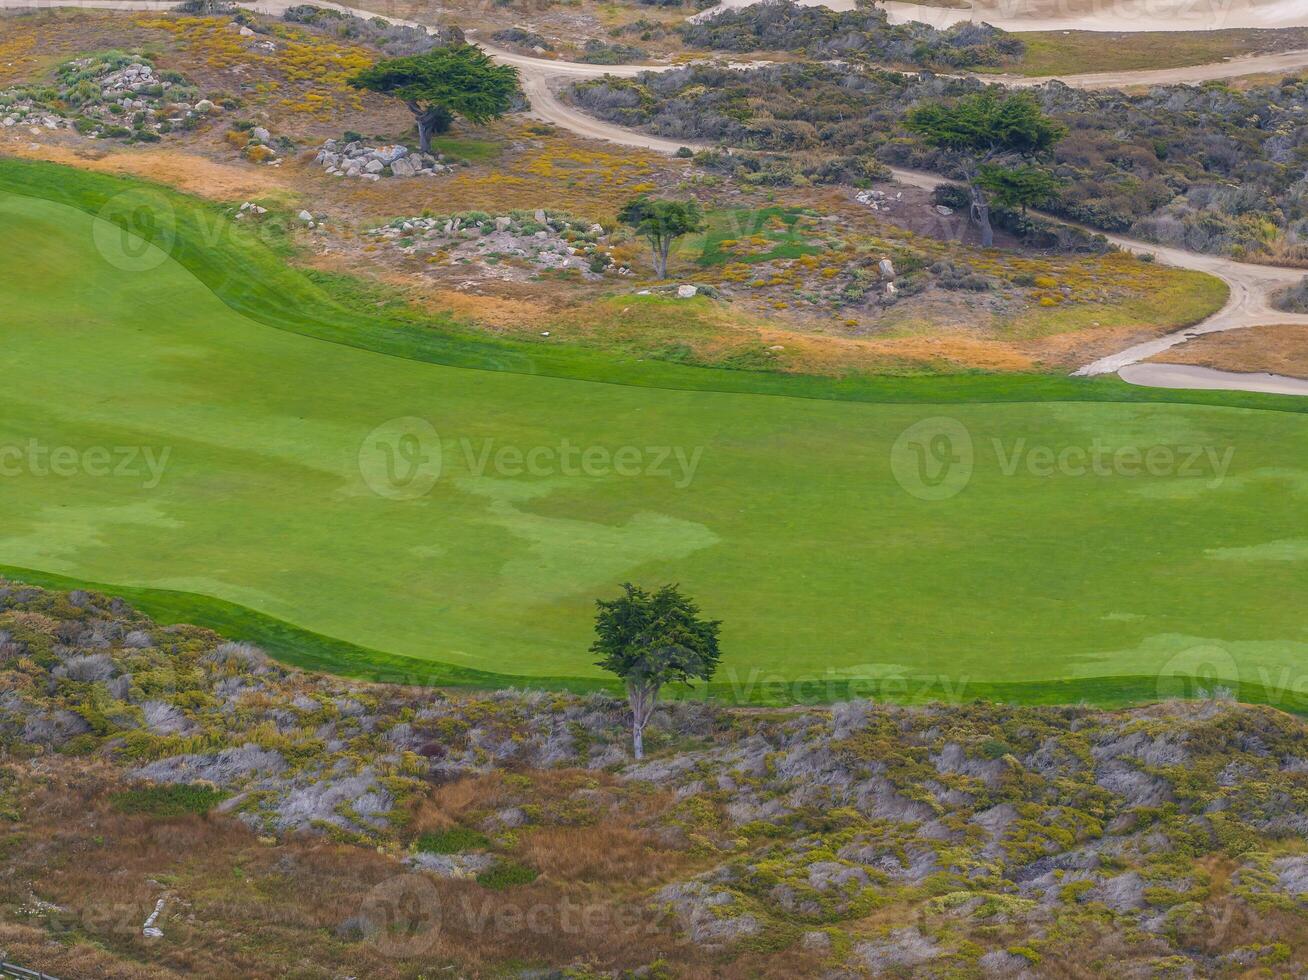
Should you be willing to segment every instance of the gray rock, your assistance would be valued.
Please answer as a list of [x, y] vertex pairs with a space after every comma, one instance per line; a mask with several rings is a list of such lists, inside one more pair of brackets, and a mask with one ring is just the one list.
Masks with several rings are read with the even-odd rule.
[[407, 856], [405, 862], [410, 866], [433, 874], [442, 878], [471, 878], [490, 868], [496, 861], [493, 855], [476, 853], [466, 854], [440, 854], [419, 853]]
[[979, 965], [986, 976], [993, 977], [1007, 977], [1018, 978], [1032, 976], [1028, 968], [1030, 964], [1024, 957], [998, 948], [985, 954], [979, 959]]
[[708, 949], [722, 948], [759, 933], [762, 927], [756, 917], [748, 914], [731, 915], [737, 904], [736, 898], [729, 892], [717, 889], [705, 881], [693, 880], [666, 886], [656, 894], [655, 901], [670, 908], [677, 917], [683, 930], [692, 941]]
[[[276, 806], [274, 822], [278, 830], [306, 830], [321, 822], [348, 829], [380, 828], [387, 823], [384, 815], [394, 807], [394, 798], [380, 784], [370, 769], [365, 769], [358, 774], [338, 779], [324, 777], [315, 783], [296, 787]], [[341, 810], [349, 811], [353, 816], [346, 816]]]
[[1098, 785], [1122, 797], [1128, 807], [1153, 807], [1172, 800], [1173, 796], [1170, 785], [1163, 780], [1137, 768], [1127, 761], [1115, 758], [1098, 766], [1096, 770], [1096, 781]]
[[820, 861], [808, 866], [808, 884], [817, 891], [845, 890], [852, 887], [860, 889], [870, 884], [870, 879], [861, 867], [848, 865], [833, 861]]
[[1272, 863], [1272, 870], [1277, 876], [1279, 889], [1291, 896], [1302, 900], [1308, 897], [1308, 857], [1302, 856], [1280, 858]]

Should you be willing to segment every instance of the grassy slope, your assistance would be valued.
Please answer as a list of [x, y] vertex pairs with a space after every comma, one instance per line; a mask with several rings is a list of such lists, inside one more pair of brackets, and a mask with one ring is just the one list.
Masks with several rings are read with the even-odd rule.
[[[0, 562], [132, 586], [130, 597], [163, 619], [187, 619], [254, 635], [287, 660], [362, 676], [429, 675], [433, 681], [500, 684], [518, 676], [595, 683], [585, 650], [590, 599], [625, 578], [681, 580], [728, 622], [729, 664], [718, 691], [745, 700], [836, 697], [861, 691], [911, 699], [949, 695], [1114, 702], [1158, 694], [1157, 671], [1191, 667], [1211, 643], [1237, 662], [1244, 697], [1272, 699], [1262, 688], [1303, 659], [1291, 606], [1282, 600], [1295, 568], [1206, 560], [1204, 548], [1254, 546], [1297, 527], [1297, 505], [1280, 484], [1300, 485], [1305, 433], [1293, 399], [1187, 397], [1290, 409], [1282, 413], [1178, 406], [994, 404], [1008, 399], [1161, 394], [1061, 379], [960, 379], [956, 382], [828, 382], [639, 364], [609, 365], [633, 383], [792, 390], [806, 399], [603, 385], [436, 367], [294, 335], [310, 333], [430, 359], [591, 375], [604, 365], [582, 351], [543, 352], [531, 362], [516, 351], [356, 316], [228, 227], [198, 248], [186, 233], [174, 253], [216, 292], [209, 297], [173, 262], [145, 274], [117, 274], [96, 255], [94, 227], [84, 215], [12, 196], [2, 203], [17, 243], [0, 261], [7, 287], [0, 446], [35, 437], [47, 445], [172, 447], [171, 469], [157, 492], [114, 479], [14, 477], [4, 499]], [[1236, 478], [1217, 491], [1190, 480], [1004, 477], [990, 440], [1036, 444], [1234, 444]], [[696, 479], [685, 489], [662, 477], [526, 479], [471, 473], [460, 439], [518, 445], [676, 446], [705, 453]], [[941, 410], [910, 405], [935, 400], [971, 429], [978, 456], [977, 477], [954, 501], [929, 503], [904, 495], [887, 471], [890, 445], [904, 427]], [[402, 414], [432, 418], [445, 438], [445, 474], [427, 498], [401, 503], [370, 496], [358, 478], [357, 448], [373, 426]], [[122, 184], [5, 162], [0, 181], [70, 196], [85, 207]], [[324, 637], [349, 638], [437, 665], [426, 668]], [[170, 196], [182, 225], [206, 214]], [[801, 690], [768, 681], [813, 677]], [[21, 274], [34, 264], [49, 274], [37, 282]], [[232, 308], [284, 329], [268, 332]], [[825, 396], [908, 405], [847, 404]], [[850, 678], [883, 678], [850, 691]], [[65, 397], [52, 408], [51, 378]]]
[[1036, 77], [1102, 72], [1175, 68], [1215, 63], [1230, 58], [1280, 51], [1296, 50], [1308, 47], [1308, 31], [1300, 29], [1276, 30], [1233, 29], [1198, 32], [1112, 32], [1066, 31], [1024, 32], [1019, 35], [1028, 48], [1017, 67], [994, 70]]

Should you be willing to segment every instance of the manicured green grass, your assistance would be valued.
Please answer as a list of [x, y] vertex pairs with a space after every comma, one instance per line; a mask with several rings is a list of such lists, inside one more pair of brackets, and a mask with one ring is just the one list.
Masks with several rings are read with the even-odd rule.
[[[625, 581], [678, 581], [724, 623], [726, 658], [713, 694], [742, 701], [822, 700], [866, 693], [910, 701], [945, 697], [1117, 703], [1239, 680], [1239, 696], [1290, 704], [1308, 651], [1296, 598], [1303, 588], [1302, 507], [1308, 488], [1308, 428], [1295, 399], [1169, 393], [1060, 378], [808, 379], [605, 359], [581, 349], [509, 348], [380, 313], [374, 317], [291, 269], [238, 228], [217, 222], [214, 212], [170, 194], [179, 233], [170, 258], [142, 272], [109, 264], [118, 230], [66, 205], [13, 193], [0, 199], [9, 246], [0, 256], [0, 447], [23, 450], [0, 458], [0, 563], [52, 584], [107, 583], [165, 622], [195, 621], [256, 639], [285, 660], [361, 676], [476, 684], [607, 685], [587, 651], [594, 599]], [[1098, 446], [1142, 450], [1193, 445], [1234, 452], [1225, 480], [1173, 475], [1005, 472], [1015, 451]], [[958, 496], [934, 501], [907, 493], [891, 469], [892, 447], [908, 427], [944, 415], [965, 428], [975, 459], [971, 480]], [[441, 474], [425, 495], [393, 500], [369, 488], [390, 486], [376, 428], [397, 417], [425, 418], [439, 435]], [[96, 475], [80, 464], [61, 477], [29, 465], [32, 441], [46, 450], [146, 447], [168, 463], [157, 486], [142, 474]], [[115, 181], [0, 160], [0, 187], [35, 189], [86, 209], [126, 186]], [[563, 445], [595, 449], [589, 473], [558, 461]], [[628, 476], [593, 465], [626, 447]], [[532, 450], [555, 452], [535, 473], [519, 472]], [[594, 383], [607, 372], [625, 384]]]

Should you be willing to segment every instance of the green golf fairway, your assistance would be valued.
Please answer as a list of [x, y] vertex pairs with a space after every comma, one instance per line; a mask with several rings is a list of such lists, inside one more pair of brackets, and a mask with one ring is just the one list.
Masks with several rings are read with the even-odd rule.
[[[1180, 681], [1222, 679], [1245, 697], [1277, 701], [1302, 693], [1308, 644], [1301, 604], [1308, 566], [1308, 421], [1292, 411], [1177, 403], [1087, 401], [902, 404], [614, 384], [447, 366], [338, 344], [257, 322], [181, 265], [133, 239], [117, 254], [118, 227], [64, 204], [0, 192], [0, 368], [0, 564], [117, 586], [209, 596], [346, 643], [504, 679], [598, 680], [588, 649], [595, 597], [613, 595], [619, 582], [678, 582], [723, 624], [724, 664], [714, 689], [744, 700], [774, 700], [773, 682], [814, 679], [805, 696], [841, 695], [866, 679], [862, 692], [911, 699], [999, 694], [1031, 700], [1110, 701], [1177, 692]], [[1010, 380], [972, 379], [1004, 399]], [[423, 419], [440, 438], [391, 424]], [[1284, 408], [1284, 399], [1231, 399]]]

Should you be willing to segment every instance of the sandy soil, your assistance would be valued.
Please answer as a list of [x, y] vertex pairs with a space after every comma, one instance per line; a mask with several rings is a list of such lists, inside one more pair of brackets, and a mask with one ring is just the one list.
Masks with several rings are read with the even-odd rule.
[[1198, 390], [1226, 390], [1289, 395], [1308, 396], [1308, 380], [1263, 373], [1239, 373], [1194, 366], [1163, 364], [1135, 364], [1119, 372], [1121, 378], [1131, 384], [1152, 387]]

